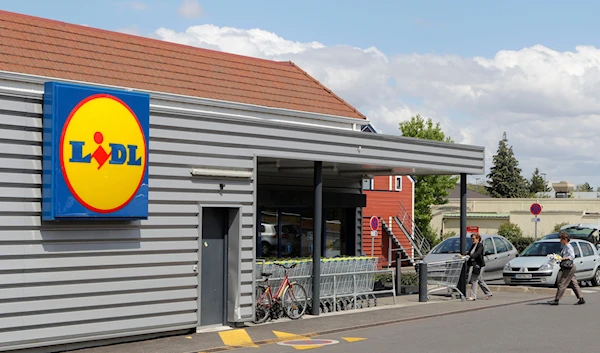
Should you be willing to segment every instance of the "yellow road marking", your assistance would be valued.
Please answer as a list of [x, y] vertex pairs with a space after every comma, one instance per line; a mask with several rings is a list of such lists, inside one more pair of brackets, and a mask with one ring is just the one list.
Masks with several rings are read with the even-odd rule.
[[345, 341], [350, 342], [350, 343], [360, 341], [367, 340], [367, 338], [350, 337], [342, 337]]
[[306, 350], [310, 349], [319, 348], [323, 347], [323, 345], [308, 345], [304, 346], [291, 346], [297, 350]]
[[284, 332], [278, 331], [272, 331], [279, 339], [290, 340], [306, 340], [311, 339], [308, 337], [299, 335], [291, 333]]
[[228, 346], [241, 347], [246, 347], [259, 348], [259, 346], [254, 343], [245, 329], [237, 329], [235, 330], [219, 332], [219, 334], [224, 344]]

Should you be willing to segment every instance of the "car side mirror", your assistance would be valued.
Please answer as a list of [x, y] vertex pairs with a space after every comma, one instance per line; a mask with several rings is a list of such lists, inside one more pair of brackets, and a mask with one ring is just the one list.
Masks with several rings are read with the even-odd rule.
[[488, 256], [489, 255], [493, 254], [493, 252], [489, 250], [485, 251], [484, 255]]

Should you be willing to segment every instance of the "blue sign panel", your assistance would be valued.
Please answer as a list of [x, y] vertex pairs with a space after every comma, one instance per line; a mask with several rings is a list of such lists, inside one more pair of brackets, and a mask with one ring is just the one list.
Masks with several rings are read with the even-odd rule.
[[131, 219], [148, 219], [148, 181], [149, 95], [124, 91], [52, 82], [46, 82], [44, 97], [43, 140], [43, 187], [42, 220]]

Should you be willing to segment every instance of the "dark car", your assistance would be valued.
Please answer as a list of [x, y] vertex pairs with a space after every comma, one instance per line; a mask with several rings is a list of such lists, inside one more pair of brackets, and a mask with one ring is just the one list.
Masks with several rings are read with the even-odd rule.
[[[561, 231], [565, 231], [574, 239], [579, 239], [587, 241], [593, 244], [598, 249], [600, 249], [599, 231], [600, 225], [576, 224], [578, 225], [568, 225], [561, 228]], [[541, 239], [555, 239], [559, 238], [559, 233], [550, 233]]]

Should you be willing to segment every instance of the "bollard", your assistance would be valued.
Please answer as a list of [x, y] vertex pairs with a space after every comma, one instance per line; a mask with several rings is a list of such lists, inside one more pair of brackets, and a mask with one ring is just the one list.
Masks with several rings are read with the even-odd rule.
[[466, 296], [467, 281], [468, 277], [469, 268], [466, 262], [464, 262], [462, 268], [459, 279], [458, 284], [458, 290]]
[[399, 296], [401, 295], [401, 256], [400, 252], [396, 252], [396, 276], [395, 281], [396, 279], [396, 286], [395, 284], [396, 290], [396, 295]]
[[423, 262], [422, 261], [419, 265], [419, 302], [427, 302], [428, 298], [427, 293], [427, 264]]

